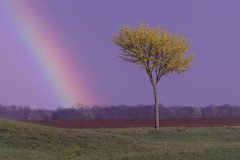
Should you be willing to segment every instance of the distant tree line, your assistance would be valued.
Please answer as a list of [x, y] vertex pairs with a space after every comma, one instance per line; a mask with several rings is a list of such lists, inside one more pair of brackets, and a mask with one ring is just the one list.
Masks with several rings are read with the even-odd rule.
[[[60, 108], [53, 110], [33, 109], [27, 106], [16, 106], [12, 105], [10, 106], [0, 105], [0, 117], [5, 118], [17, 120], [47, 120], [70, 119], [153, 119], [155, 116], [154, 105], [147, 105], [129, 106], [125, 105], [113, 106], [108, 106], [104, 107], [102, 106], [98, 106], [88, 107], [84, 106], [68, 108]], [[216, 105], [212, 105], [205, 107], [178, 106], [166, 107], [160, 105], [159, 108], [161, 118], [233, 118], [240, 117], [240, 106], [225, 105], [221, 105], [217, 106]]]

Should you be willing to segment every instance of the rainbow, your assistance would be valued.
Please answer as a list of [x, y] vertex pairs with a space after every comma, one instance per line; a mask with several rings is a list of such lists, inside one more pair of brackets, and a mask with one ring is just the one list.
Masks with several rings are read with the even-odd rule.
[[92, 105], [94, 100], [95, 100], [94, 96], [90, 95], [91, 85], [85, 82], [83, 74], [87, 74], [81, 68], [77, 68], [74, 66], [74, 62], [69, 55], [69, 52], [58, 37], [58, 35], [51, 28], [51, 24], [49, 28], [49, 23], [44, 22], [40, 14], [32, 10], [31, 7], [22, 1], [15, 0], [15, 1], [8, 0], [4, 3], [4, 7], [7, 12], [7, 16], [11, 29], [20, 39], [22, 44], [28, 51], [28, 55], [41, 71], [47, 80], [49, 84], [50, 89], [55, 93], [62, 105], [72, 105], [78, 102], [86, 104]]

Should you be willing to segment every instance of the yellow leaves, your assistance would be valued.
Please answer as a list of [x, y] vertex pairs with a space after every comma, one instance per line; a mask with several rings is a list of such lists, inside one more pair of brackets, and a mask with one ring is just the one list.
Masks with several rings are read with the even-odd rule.
[[161, 36], [161, 40], [163, 43], [169, 41], [169, 33], [167, 31], [163, 31], [165, 32], [162, 32]]
[[127, 25], [123, 26], [119, 31], [119, 35], [114, 38], [114, 43], [120, 47], [123, 52], [119, 54], [122, 59], [127, 61], [133, 63], [139, 64], [146, 68], [151, 69], [151, 72], [158, 71], [159, 76], [165, 75], [169, 73], [176, 72], [181, 72], [187, 69], [190, 65], [193, 59], [192, 55], [188, 56], [186, 55], [191, 43], [187, 38], [183, 36], [179, 37], [177, 33], [170, 33], [166, 30], [162, 31], [160, 27], [150, 28], [148, 25], [142, 24], [139, 27], [131, 28]]

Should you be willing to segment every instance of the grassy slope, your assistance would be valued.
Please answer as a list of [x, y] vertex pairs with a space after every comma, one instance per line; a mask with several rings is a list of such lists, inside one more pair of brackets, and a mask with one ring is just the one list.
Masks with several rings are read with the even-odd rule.
[[240, 128], [233, 127], [227, 128], [162, 128], [158, 133], [149, 128], [121, 129], [84, 129], [78, 130], [60, 129], [4, 120], [0, 120], [0, 160], [65, 160], [69, 159], [74, 160], [82, 159], [85, 160], [94, 159], [103, 160], [101, 159], [132, 160], [134, 159], [139, 160], [143, 159], [160, 160], [174, 160], [178, 159], [211, 160], [215, 159], [220, 160], [240, 159]]

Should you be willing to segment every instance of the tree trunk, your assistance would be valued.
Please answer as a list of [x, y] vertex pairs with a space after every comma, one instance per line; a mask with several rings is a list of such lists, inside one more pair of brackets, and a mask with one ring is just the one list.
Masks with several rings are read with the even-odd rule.
[[153, 86], [154, 95], [155, 105], [155, 130], [159, 130], [159, 113], [158, 98], [157, 91], [157, 87], [156, 86], [158, 85], [152, 84]]

